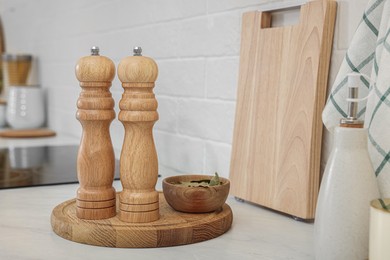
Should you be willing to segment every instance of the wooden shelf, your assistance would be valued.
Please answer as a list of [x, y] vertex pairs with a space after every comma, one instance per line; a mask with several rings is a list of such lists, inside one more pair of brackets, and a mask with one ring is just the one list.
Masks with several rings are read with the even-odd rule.
[[56, 132], [53, 131], [49, 129], [22, 129], [18, 130], [16, 129], [8, 129], [10, 130], [5, 130], [0, 132], [0, 137], [7, 138], [32, 138], [47, 137], [51, 137], [56, 135]]
[[[218, 211], [200, 214], [194, 214], [178, 212], [172, 209], [167, 203], [162, 193], [159, 194], [160, 204], [160, 219], [156, 221], [147, 223], [128, 223], [120, 221], [117, 214], [115, 217], [103, 220], [84, 220], [76, 217], [76, 200], [74, 199], [61, 203], [53, 209], [51, 217], [51, 224], [53, 229], [56, 234], [64, 238], [75, 242], [99, 246], [125, 248], [149, 248], [173, 246], [195, 243], [211, 239], [219, 236], [228, 231], [232, 223], [233, 215], [230, 207], [226, 204]], [[117, 205], [119, 205], [118, 196], [117, 194]]]

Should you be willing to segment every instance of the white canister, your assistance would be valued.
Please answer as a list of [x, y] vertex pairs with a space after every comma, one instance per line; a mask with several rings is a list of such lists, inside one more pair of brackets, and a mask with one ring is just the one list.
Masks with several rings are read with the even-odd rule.
[[[390, 223], [390, 211], [384, 209], [381, 205], [378, 199], [371, 201], [370, 216], [370, 222], [369, 245], [369, 260], [377, 260], [390, 259]], [[390, 199], [383, 199], [385, 205], [390, 205]]]
[[41, 127], [45, 121], [45, 113], [44, 94], [42, 89], [36, 86], [9, 86], [6, 117], [8, 123], [12, 128], [17, 129], [32, 129]]

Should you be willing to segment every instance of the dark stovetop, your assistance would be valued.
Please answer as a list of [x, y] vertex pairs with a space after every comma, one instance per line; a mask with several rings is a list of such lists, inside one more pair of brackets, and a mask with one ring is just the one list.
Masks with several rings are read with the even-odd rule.
[[[78, 183], [76, 165], [78, 146], [71, 146], [51, 146], [29, 147], [24, 147], [0, 149], [0, 189], [50, 185], [74, 183]], [[119, 164], [116, 160], [115, 173], [115, 179], [119, 179]]]

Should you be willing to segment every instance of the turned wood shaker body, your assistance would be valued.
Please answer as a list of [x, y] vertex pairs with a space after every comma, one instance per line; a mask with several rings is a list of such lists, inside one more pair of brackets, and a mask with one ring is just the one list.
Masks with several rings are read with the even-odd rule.
[[154, 124], [158, 120], [157, 103], [153, 90], [158, 73], [158, 67], [154, 60], [148, 57], [141, 56], [141, 48], [134, 47], [134, 56], [123, 58], [118, 67], [118, 75], [124, 89], [120, 104], [119, 120], [123, 123], [125, 130], [125, 135], [120, 160], [120, 173], [123, 190], [120, 195], [119, 218], [123, 221], [135, 223], [146, 222], [150, 222], [159, 219], [159, 196], [155, 189], [158, 176], [158, 161], [152, 131]]
[[116, 212], [116, 193], [112, 185], [114, 177], [115, 163], [115, 159], [114, 152], [109, 131], [110, 124], [115, 117], [114, 105], [114, 101], [109, 90], [112, 81], [115, 75], [115, 65], [109, 58], [99, 55], [99, 49], [96, 47], [92, 47], [92, 55], [81, 58], [76, 65], [76, 76], [79, 81], [82, 89], [77, 104], [78, 109], [77, 118], [81, 124], [83, 129], [82, 136], [77, 159], [77, 174], [80, 186], [77, 192], [77, 217], [84, 219], [103, 219], [115, 216]]

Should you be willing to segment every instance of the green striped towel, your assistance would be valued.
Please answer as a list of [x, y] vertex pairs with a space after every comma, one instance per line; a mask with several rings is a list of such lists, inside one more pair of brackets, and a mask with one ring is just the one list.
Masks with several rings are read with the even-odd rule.
[[360, 90], [359, 97], [366, 96], [371, 89], [373, 93], [368, 100], [366, 106], [363, 101], [359, 103], [360, 109], [358, 113], [359, 117], [365, 120], [365, 127], [368, 127], [369, 137], [368, 148], [377, 177], [380, 190], [383, 197], [390, 197], [390, 84], [390, 1], [382, 0], [370, 0], [351, 42], [332, 88], [322, 116], [326, 128], [331, 132], [333, 128], [339, 124], [339, 119], [346, 116], [347, 107], [346, 98], [348, 94], [347, 81], [347, 74], [353, 72], [362, 73], [371, 76], [371, 83], [367, 78], [361, 77], [364, 88]]

